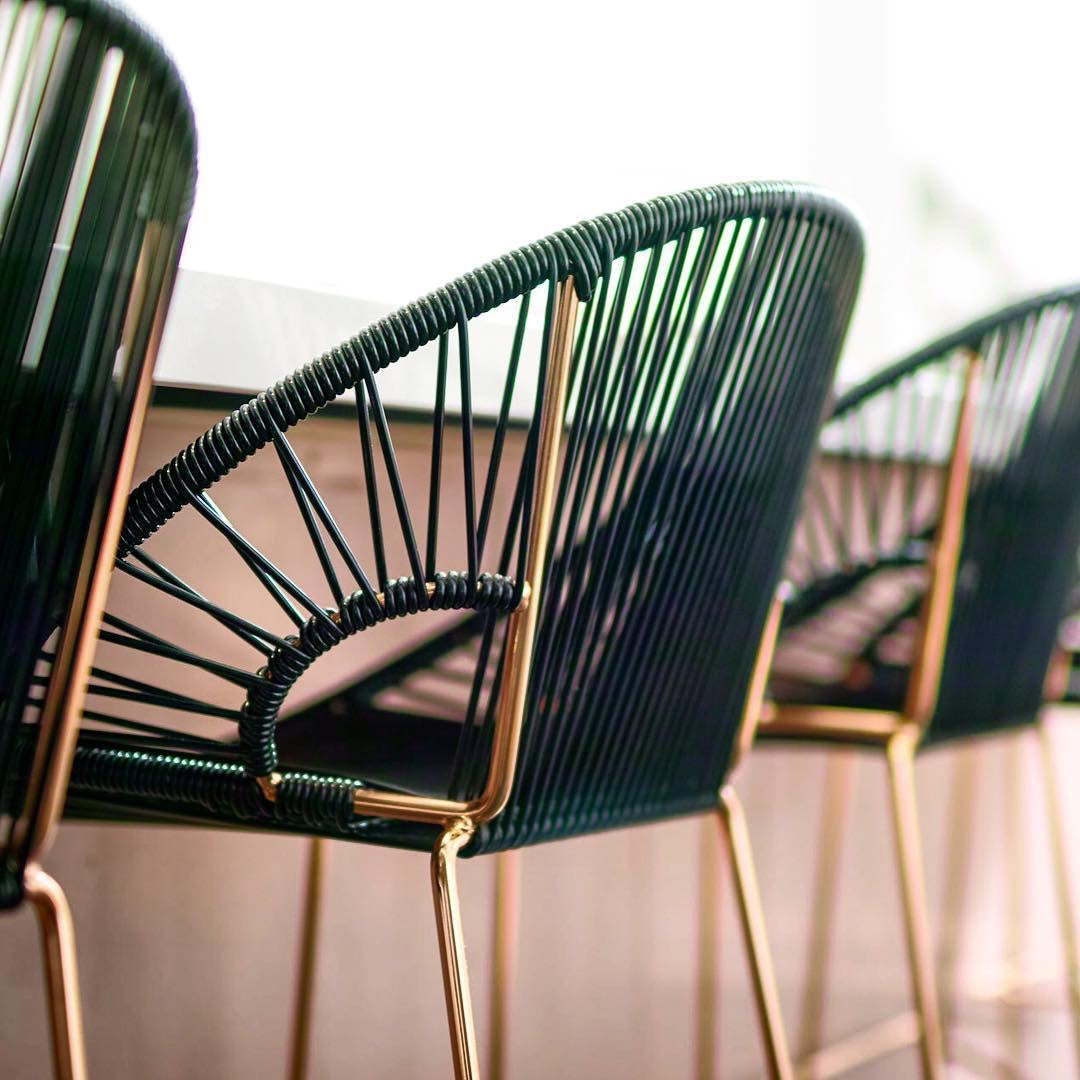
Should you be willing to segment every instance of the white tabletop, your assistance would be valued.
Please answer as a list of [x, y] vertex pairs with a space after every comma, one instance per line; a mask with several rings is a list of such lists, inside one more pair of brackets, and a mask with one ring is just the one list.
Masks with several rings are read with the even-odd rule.
[[[255, 395], [303, 364], [349, 338], [391, 310], [388, 306], [330, 293], [181, 268], [179, 274], [155, 372], [156, 384]], [[469, 334], [473, 407], [476, 417], [495, 416], [499, 410], [516, 317], [516, 304], [493, 312], [471, 323]], [[429, 410], [434, 404], [434, 380], [430, 373], [430, 358], [416, 355], [379, 372], [377, 383], [385, 407]], [[526, 391], [540, 354], [540, 324], [531, 311], [517, 382]], [[510, 415], [525, 416], [532, 412], [527, 392], [515, 394]], [[449, 379], [446, 405], [451, 414], [461, 406], [457, 379]], [[351, 390], [342, 399], [352, 400]]]

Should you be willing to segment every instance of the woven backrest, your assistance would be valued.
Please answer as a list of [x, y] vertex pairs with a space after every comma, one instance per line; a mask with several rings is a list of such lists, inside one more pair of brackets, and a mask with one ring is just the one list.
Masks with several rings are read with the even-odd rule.
[[799, 587], [789, 617], [822, 672], [864, 662], [867, 672], [848, 679], [854, 690], [877, 669], [883, 694], [896, 691], [887, 669], [906, 672], [917, 637], [917, 621], [927, 579], [927, 559], [940, 517], [945, 470], [962, 395], [967, 355], [978, 356], [970, 478], [963, 539], [937, 705], [926, 734], [930, 741], [1015, 725], [1033, 719], [1042, 702], [1044, 679], [1073, 580], [1080, 534], [1080, 288], [1048, 293], [997, 312], [919, 351], [840, 399], [823, 436], [824, 457], [811, 480], [788, 571]]
[[977, 348], [986, 368], [973, 444], [973, 470], [950, 630], [937, 709], [927, 736], [936, 739], [1034, 720], [1043, 701], [1046, 675], [1074, 580], [1080, 527], [1080, 290], [1007, 319], [983, 336]]
[[78, 619], [86, 597], [86, 556], [96, 557], [140, 374], [155, 345], [190, 208], [194, 181], [195, 137], [190, 107], [177, 74], [158, 46], [122, 13], [96, 1], [46, 4], [5, 1], [0, 2], [0, 522], [0, 784], [7, 773], [16, 727], [48, 690], [49, 674], [34, 675], [41, 648], [56, 627]]
[[[568, 433], [517, 784], [506, 811], [474, 842], [477, 851], [534, 842], [713, 806], [728, 768], [765, 619], [775, 587], [809, 455], [853, 300], [859, 265], [857, 239], [848, 221], [797, 201], [785, 209], [762, 208], [679, 236], [668, 253], [646, 252], [610, 271], [579, 325]], [[626, 288], [640, 274], [641, 290]]]

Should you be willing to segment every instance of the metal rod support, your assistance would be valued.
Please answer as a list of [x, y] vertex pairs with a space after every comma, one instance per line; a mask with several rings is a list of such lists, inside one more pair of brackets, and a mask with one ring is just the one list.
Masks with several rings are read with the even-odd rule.
[[495, 858], [495, 878], [492, 958], [492, 979], [489, 1048], [489, 1070], [492, 1080], [502, 1080], [508, 1075], [509, 1033], [510, 1014], [517, 964], [520, 923], [521, 869], [521, 852], [514, 850], [499, 853]]
[[88, 1080], [73, 919], [65, 894], [57, 882], [38, 867], [30, 865], [27, 869], [25, 880], [26, 895], [37, 915], [44, 962], [55, 1080]]
[[479, 1067], [463, 930], [458, 893], [456, 868], [458, 851], [471, 839], [473, 830], [469, 823], [461, 821], [452, 825], [441, 834], [433, 853], [431, 867], [434, 903], [453, 1060], [455, 1080], [479, 1080]]
[[750, 841], [741, 804], [730, 785], [721, 790], [718, 818], [730, 861], [756, 1005], [763, 1039], [767, 1075], [773, 1080], [794, 1080], [794, 1073], [789, 1054], [782, 1019], [778, 992], [766, 935], [763, 910], [754, 869]]
[[309, 840], [306, 872], [301, 941], [289, 1070], [290, 1080], [304, 1080], [308, 1073], [314, 994], [317, 966], [318, 937], [324, 888], [326, 848], [327, 843], [323, 838], [313, 837]]
[[920, 1020], [919, 1050], [923, 1076], [927, 1080], [940, 1080], [944, 1074], [944, 1054], [934, 970], [934, 957], [927, 910], [913, 768], [918, 729], [913, 725], [905, 728], [890, 740], [886, 749], [896, 850], [904, 911], [906, 941], [914, 1004]]

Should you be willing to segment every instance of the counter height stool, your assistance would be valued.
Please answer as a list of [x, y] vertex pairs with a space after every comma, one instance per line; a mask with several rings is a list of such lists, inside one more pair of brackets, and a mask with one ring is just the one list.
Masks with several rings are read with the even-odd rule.
[[0, 911], [30, 899], [41, 927], [56, 1074], [71, 1079], [86, 1073], [71, 915], [60, 886], [40, 868], [63, 803], [95, 640], [119, 533], [156, 352], [193, 196], [196, 136], [187, 95], [170, 60], [143, 30], [112, 6], [90, 0], [43, 3], [2, 1], [0, 7], [0, 517], [0, 780], [6, 816], [0, 814]]
[[[988, 316], [899, 362], [840, 398], [822, 434], [822, 454], [810, 481], [787, 570], [794, 589], [785, 613], [759, 737], [878, 749], [887, 759], [923, 1073], [942, 1075], [943, 1049], [923, 883], [912, 766], [915, 752], [974, 736], [1038, 725], [1058, 634], [1075, 574], [1080, 526], [1080, 287], [1043, 294]], [[799, 1052], [809, 1054], [820, 1031], [820, 997], [808, 993], [809, 1014]], [[825, 925], [818, 924], [808, 978], [818, 982], [824, 966]], [[834, 847], [840, 818], [833, 811], [827, 826]], [[1062, 909], [1067, 941], [1071, 938], [1071, 911]], [[1076, 995], [1075, 961], [1069, 957], [1070, 982]], [[819, 896], [831, 893], [819, 878]]]
[[[432, 852], [432, 878], [455, 1074], [479, 1075], [456, 880], [458, 858], [691, 814], [715, 813], [724, 822], [741, 894], [772, 1076], [790, 1075], [739, 804], [726, 784], [745, 716], [755, 720], [768, 653], [774, 590], [861, 270], [860, 232], [844, 208], [819, 193], [778, 183], [698, 189], [587, 221], [498, 259], [379, 321], [231, 413], [138, 487], [131, 496], [72, 777], [68, 812], [74, 816], [272, 829]], [[349, 689], [282, 721], [288, 695], [309, 669], [358, 634], [355, 650], [402, 618], [473, 641], [454, 708], [411, 713], [367, 706]], [[355, 491], [324, 495], [298, 453], [304, 420], [349, 391], [355, 395]], [[396, 365], [408, 365], [415, 384], [430, 389], [423, 480], [404, 475], [379, 387]], [[264, 485], [273, 528], [239, 520], [233, 470]], [[481, 432], [474, 423], [474, 401], [494, 388], [498, 420]], [[305, 1068], [307, 1013], [302, 997], [292, 1068]], [[287, 570], [274, 556], [298, 541]]]

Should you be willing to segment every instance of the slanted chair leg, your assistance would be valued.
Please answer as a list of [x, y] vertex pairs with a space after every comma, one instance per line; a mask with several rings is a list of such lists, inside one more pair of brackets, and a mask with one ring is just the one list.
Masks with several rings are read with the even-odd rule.
[[1040, 720], [1037, 726], [1041, 753], [1048, 822], [1050, 834], [1055, 882], [1059, 910], [1068, 994], [1073, 1018], [1078, 1068], [1080, 1068], [1080, 956], [1074, 914], [1073, 890], [1068, 863], [1068, 847], [1066, 842], [1064, 820], [1054, 760], [1051, 735], [1044, 721]]
[[60, 885], [40, 868], [32, 868], [27, 871], [25, 890], [37, 916], [40, 932], [46, 979], [54, 1070], [56, 1080], [86, 1080], [87, 1070], [76, 953], [74, 926], [69, 905]]
[[699, 866], [697, 999], [696, 1006], [696, 1080], [713, 1080], [716, 1074], [716, 1031], [719, 1008], [719, 980], [718, 954], [720, 941], [721, 901], [719, 885], [720, 871], [719, 853], [711, 820], [703, 821]]
[[784, 1031], [778, 994], [765, 929], [763, 911], [753, 864], [750, 841], [741, 805], [733, 789], [727, 786], [721, 790], [718, 818], [731, 865], [756, 1005], [762, 1032], [768, 1075], [774, 1080], [793, 1080], [794, 1074]]
[[800, 1061], [821, 1048], [823, 1043], [825, 998], [829, 953], [836, 910], [842, 842], [852, 794], [856, 762], [855, 751], [839, 750], [829, 754], [826, 771], [824, 803], [820, 825], [812, 907], [812, 925], [809, 937], [795, 1059]]
[[457, 886], [456, 867], [458, 851], [470, 840], [473, 831], [471, 825], [463, 821], [450, 826], [441, 834], [433, 852], [431, 867], [433, 895], [453, 1059], [455, 1080], [476, 1080], [480, 1075], [463, 931]]
[[304, 1080], [308, 1073], [313, 999], [316, 974], [318, 938], [324, 880], [326, 839], [313, 837], [309, 842], [300, 952], [290, 1057], [289, 1075], [292, 1080]]
[[938, 1080], [944, 1075], [944, 1053], [935, 979], [934, 960], [927, 908], [914, 779], [914, 757], [916, 737], [912, 729], [904, 728], [890, 739], [886, 747], [896, 848], [905, 920], [906, 940], [914, 1001], [919, 1020], [919, 1045], [923, 1076], [928, 1080]]
[[942, 904], [942, 924], [938, 963], [943, 1039], [947, 1054], [952, 1044], [960, 997], [959, 980], [962, 942], [970, 883], [973, 846], [970, 840], [975, 830], [981, 747], [977, 742], [954, 751], [952, 783], [946, 820], [947, 824], [946, 849], [944, 858], [945, 876]]
[[508, 1075], [509, 1019], [517, 962], [520, 915], [520, 881], [521, 877], [520, 852], [515, 850], [500, 853], [495, 858], [495, 881], [492, 956], [490, 1025], [488, 1064], [491, 1080], [503, 1080]]

